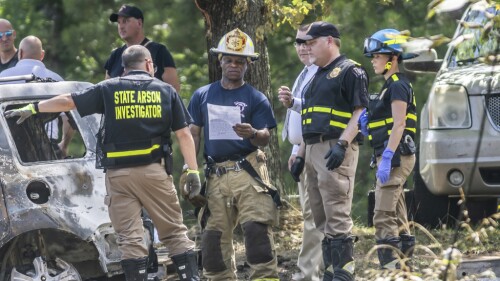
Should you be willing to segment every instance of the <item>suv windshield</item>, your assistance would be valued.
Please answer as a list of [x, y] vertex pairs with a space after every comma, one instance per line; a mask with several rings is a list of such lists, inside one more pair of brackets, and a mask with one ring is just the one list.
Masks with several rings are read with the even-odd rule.
[[495, 27], [488, 32], [483, 32], [484, 26], [492, 24], [491, 17], [499, 15], [500, 10], [493, 6], [488, 7], [483, 5], [475, 5], [469, 12], [462, 22], [458, 37], [454, 39], [458, 42], [461, 41], [452, 51], [448, 63], [449, 67], [457, 67], [477, 63], [479, 58], [490, 54], [494, 54], [498, 53], [499, 44], [497, 35], [498, 29]]

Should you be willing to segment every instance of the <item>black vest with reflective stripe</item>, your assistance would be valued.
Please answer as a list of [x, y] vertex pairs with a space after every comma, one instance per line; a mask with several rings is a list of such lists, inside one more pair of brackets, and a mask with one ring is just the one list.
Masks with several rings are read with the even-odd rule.
[[372, 146], [376, 149], [384, 147], [384, 142], [388, 140], [392, 131], [393, 123], [391, 100], [390, 94], [385, 94], [391, 84], [397, 81], [401, 81], [407, 84], [410, 92], [409, 95], [409, 100], [407, 101], [406, 122], [406, 126], [403, 135], [403, 139], [406, 135], [410, 135], [415, 140], [417, 118], [416, 111], [416, 102], [411, 83], [408, 80], [405, 76], [400, 73], [395, 73], [386, 81], [380, 93], [374, 97], [370, 97], [369, 112], [369, 121], [368, 125], [369, 135], [368, 137]]
[[[100, 162], [102, 168], [118, 168], [144, 165], [161, 161], [163, 145], [169, 145], [172, 120], [172, 114], [170, 95], [169, 91], [173, 91], [163, 83], [146, 75], [121, 76], [119, 83], [110, 86], [107, 90], [113, 94], [103, 93], [105, 97], [106, 118], [105, 122], [101, 122], [101, 128], [99, 134], [101, 138], [101, 157]], [[110, 108], [114, 112], [109, 112]]]
[[[348, 101], [343, 97], [342, 86], [343, 80], [347, 72], [351, 67], [355, 66], [354, 62], [342, 56], [335, 64], [324, 68], [320, 68], [311, 82], [304, 94], [303, 104], [301, 113], [302, 119], [302, 133], [304, 137], [320, 134], [333, 136], [335, 138], [339, 138], [352, 116], [352, 110]], [[328, 91], [324, 91], [324, 85], [322, 85], [323, 90], [318, 89], [318, 85], [326, 83]]]

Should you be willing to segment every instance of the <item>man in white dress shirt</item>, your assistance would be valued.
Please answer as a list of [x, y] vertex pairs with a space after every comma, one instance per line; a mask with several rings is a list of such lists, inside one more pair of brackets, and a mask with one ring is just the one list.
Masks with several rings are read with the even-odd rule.
[[[0, 78], [5, 77], [34, 74], [38, 78], [45, 79], [49, 78], [54, 81], [63, 81], [64, 79], [56, 73], [46, 68], [46, 67], [42, 61], [44, 57], [45, 53], [43, 49], [41, 40], [35, 36], [30, 35], [20, 41], [18, 55], [19, 61], [14, 67], [6, 69], [0, 73]], [[45, 127], [48, 136], [53, 145], [56, 152], [59, 158], [64, 158], [67, 153], [67, 148], [74, 132], [69, 123], [65, 114], [61, 114], [63, 132], [61, 140], [59, 142], [59, 134], [58, 119], [46, 123]], [[15, 80], [17, 81], [0, 82], [0, 84], [13, 83], [25, 83], [25, 80]]]
[[[294, 44], [299, 59], [305, 66], [297, 78], [291, 91], [287, 86], [281, 86], [278, 92], [278, 96], [283, 105], [288, 108], [282, 133], [283, 141], [287, 138], [293, 145], [292, 151], [288, 163], [288, 167], [292, 173], [295, 181], [298, 181], [298, 187], [304, 222], [304, 228], [301, 249], [298, 258], [297, 264], [301, 272], [293, 274], [292, 280], [297, 281], [303, 281], [307, 280], [316, 281], [320, 280], [324, 270], [321, 245], [324, 235], [316, 229], [311, 211], [308, 195], [304, 187], [305, 177], [305, 173], [301, 173], [301, 169], [297, 170], [296, 166], [292, 171], [292, 165], [295, 161], [297, 156], [297, 152], [302, 141], [301, 118], [300, 113], [302, 102], [302, 93], [314, 76], [318, 67], [309, 61], [308, 49], [305, 43], [306, 34], [309, 25], [304, 25], [299, 28]], [[304, 159], [302, 159], [302, 168], [303, 170]]]

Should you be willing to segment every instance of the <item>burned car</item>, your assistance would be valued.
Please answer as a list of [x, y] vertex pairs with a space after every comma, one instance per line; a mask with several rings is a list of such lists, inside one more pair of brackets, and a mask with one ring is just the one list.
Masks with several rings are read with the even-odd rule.
[[[103, 171], [95, 168], [96, 135], [100, 116], [93, 115], [83, 118], [75, 111], [60, 113], [41, 113], [18, 125], [15, 118], [6, 119], [3, 113], [7, 110], [18, 108], [56, 95], [77, 91], [93, 85], [85, 82], [65, 82], [43, 83], [32, 82], [21, 84], [10, 84], [0, 85], [0, 180], [0, 280], [105, 280], [109, 277], [121, 274], [120, 255], [116, 242], [116, 235], [111, 225], [107, 207], [104, 202], [106, 191]], [[63, 116], [67, 117], [74, 132], [67, 156], [61, 157], [46, 131], [46, 124]]]
[[457, 204], [461, 187], [467, 197], [466, 204], [473, 219], [478, 219], [496, 212], [500, 193], [500, 51], [499, 29], [496, 24], [492, 25], [492, 19], [500, 16], [499, 6], [495, 2], [477, 1], [465, 10], [443, 60], [437, 60], [435, 50], [428, 55], [405, 62], [405, 68], [410, 71], [425, 72], [438, 72], [427, 101], [422, 110], [420, 117], [420, 151], [415, 169], [414, 190], [414, 198], [418, 209], [415, 215], [415, 220], [421, 223], [435, 225], [445, 221], [447, 217], [459, 217]]

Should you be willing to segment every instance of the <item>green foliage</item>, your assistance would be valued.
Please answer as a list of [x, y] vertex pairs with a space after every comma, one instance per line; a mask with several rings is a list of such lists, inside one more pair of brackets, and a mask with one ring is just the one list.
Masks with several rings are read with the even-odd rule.
[[[362, 55], [363, 39], [381, 28], [393, 28], [410, 31], [413, 37], [427, 37], [440, 32], [450, 37], [456, 25], [452, 20], [439, 22], [434, 19], [425, 22], [428, 1], [392, 0], [266, 0], [269, 9], [262, 14], [268, 17], [269, 22], [259, 33], [267, 43], [270, 61], [271, 85], [275, 115], [280, 124], [279, 133], [286, 111], [277, 99], [277, 88], [282, 85], [292, 85], [302, 66], [292, 45], [298, 25], [322, 19], [336, 24], [342, 35], [342, 53], [365, 66], [370, 75], [370, 92], [378, 92], [384, 80], [374, 75], [370, 61]], [[0, 0], [0, 14], [11, 21], [18, 33], [16, 44], [24, 37], [32, 34], [42, 39], [46, 53], [45, 63], [48, 67], [59, 73], [67, 80], [83, 80], [96, 83], [102, 80], [105, 74], [103, 67], [112, 49], [123, 44], [117, 33], [116, 24], [109, 22], [108, 15], [130, 1], [116, 0], [89, 0], [85, 1], [67, 0]], [[165, 44], [174, 56], [181, 83], [181, 95], [186, 104], [194, 90], [208, 82], [207, 47], [203, 17], [193, 1], [177, 0], [166, 1], [154, 0], [149, 1], [139, 0], [134, 3], [144, 11], [146, 35], [152, 40]], [[361, 146], [355, 189], [354, 217], [366, 222], [366, 195], [374, 180], [374, 172], [368, 168], [371, 150], [368, 144]], [[417, 77], [410, 75], [417, 98], [417, 103], [420, 108], [427, 97], [434, 76]], [[287, 165], [291, 144], [280, 141], [280, 154], [282, 165], [281, 170], [285, 177], [286, 193], [296, 193], [296, 185], [289, 175]], [[246, 0], [238, 0], [237, 9], [245, 9]], [[440, 46], [437, 51], [442, 57], [446, 46]], [[176, 163], [182, 162], [180, 153], [176, 153]]]

